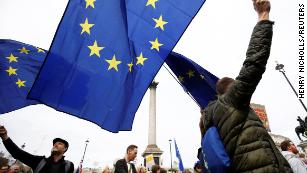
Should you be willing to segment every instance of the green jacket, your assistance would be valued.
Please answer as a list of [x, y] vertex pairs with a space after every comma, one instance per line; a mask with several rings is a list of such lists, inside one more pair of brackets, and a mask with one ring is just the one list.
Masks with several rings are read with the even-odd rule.
[[266, 20], [258, 22], [253, 31], [248, 49], [246, 55], [247, 57], [244, 62], [239, 74], [236, 78], [234, 83], [225, 94], [221, 96], [215, 101], [209, 104], [205, 110], [205, 114], [203, 120], [205, 130], [209, 128], [211, 125], [215, 125], [218, 129], [221, 138], [227, 152], [232, 162], [231, 165], [230, 172], [235, 173], [293, 173], [289, 165], [277, 148], [267, 131], [263, 126], [261, 121], [253, 110], [249, 107], [251, 98], [265, 70], [266, 64], [269, 57], [272, 38], [272, 28], [273, 22]]

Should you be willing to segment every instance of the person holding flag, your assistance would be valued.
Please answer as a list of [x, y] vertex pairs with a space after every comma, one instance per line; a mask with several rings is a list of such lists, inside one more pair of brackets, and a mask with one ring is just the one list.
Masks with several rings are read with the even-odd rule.
[[64, 160], [64, 154], [67, 150], [69, 146], [68, 142], [66, 140], [59, 138], [55, 138], [53, 141], [53, 146], [51, 150], [51, 156], [47, 158], [45, 156], [41, 156], [33, 155], [24, 151], [17, 146], [9, 137], [7, 134], [7, 131], [4, 126], [0, 126], [0, 136], [2, 139], [3, 143], [5, 147], [8, 151], [14, 158], [19, 160], [27, 165], [33, 169], [34, 173], [73, 173], [74, 171], [74, 167], [73, 163], [67, 160]]

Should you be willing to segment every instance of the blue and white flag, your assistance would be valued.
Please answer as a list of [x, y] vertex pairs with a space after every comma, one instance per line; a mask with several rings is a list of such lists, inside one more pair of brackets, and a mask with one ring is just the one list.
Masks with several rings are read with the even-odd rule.
[[174, 138], [174, 142], [176, 153], [176, 157], [178, 158], [179, 164], [179, 169], [182, 173], [184, 170], [184, 168], [182, 160], [178, 147], [175, 139]]

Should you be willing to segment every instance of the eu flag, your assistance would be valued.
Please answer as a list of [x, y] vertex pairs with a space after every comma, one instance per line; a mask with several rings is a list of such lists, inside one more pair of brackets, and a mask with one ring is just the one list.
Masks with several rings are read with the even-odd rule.
[[217, 77], [209, 72], [193, 61], [175, 52], [171, 52], [166, 60], [167, 64], [176, 76], [181, 85], [187, 93], [191, 95], [191, 96], [201, 108], [205, 108], [209, 102], [215, 100], [217, 95], [215, 90], [218, 79]]
[[12, 40], [0, 39], [0, 114], [6, 113], [12, 111], [22, 108], [26, 106], [39, 103], [37, 101], [27, 100], [26, 97], [44, 60], [46, 55], [44, 50], [27, 44]]
[[178, 147], [175, 138], [174, 141], [176, 153], [176, 157], [178, 158], [179, 163], [178, 167], [179, 165], [179, 169], [182, 173], [184, 170], [184, 168], [182, 160]]
[[95, 123], [102, 128], [112, 132], [117, 132], [121, 130], [131, 130], [135, 114], [148, 87], [169, 53], [173, 48], [205, 0], [174, 0], [170, 1], [158, 0], [70, 0], [63, 16], [44, 64], [28, 96], [29, 98], [36, 99], [56, 109]]

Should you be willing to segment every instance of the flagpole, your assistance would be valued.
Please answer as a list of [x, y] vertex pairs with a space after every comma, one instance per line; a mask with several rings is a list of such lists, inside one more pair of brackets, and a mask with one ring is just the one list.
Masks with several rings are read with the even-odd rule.
[[85, 142], [86, 145], [85, 146], [84, 152], [82, 158], [80, 162], [80, 164], [81, 166], [84, 160], [85, 155], [88, 143], [89, 143], [89, 142], [88, 138]]
[[307, 112], [307, 108], [306, 107], [302, 101], [302, 100], [298, 98], [298, 95], [296, 91], [291, 83], [287, 77], [285, 73], [284, 66], [283, 64], [279, 64], [276, 60], [277, 66], [276, 64], [275, 70], [277, 70], [282, 73], [285, 78], [295, 94], [299, 101], [302, 105], [306, 112]]
[[172, 155], [171, 144], [172, 140], [170, 138], [169, 140], [170, 148], [170, 152], [171, 166], [171, 172], [173, 172], [172, 163]]

